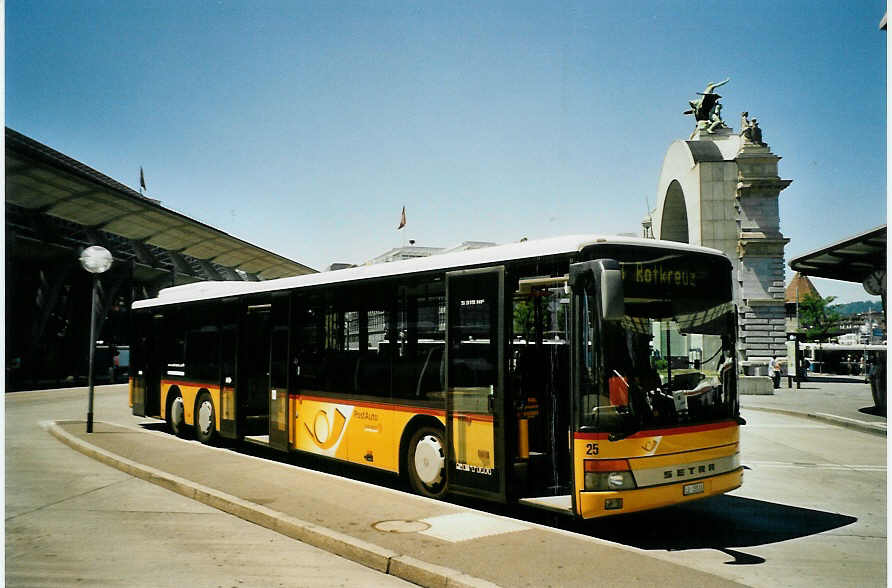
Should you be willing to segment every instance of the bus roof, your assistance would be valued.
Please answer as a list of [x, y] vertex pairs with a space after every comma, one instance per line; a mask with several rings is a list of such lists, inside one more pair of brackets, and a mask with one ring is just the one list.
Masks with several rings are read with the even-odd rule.
[[207, 281], [188, 284], [162, 289], [156, 298], [134, 301], [133, 309], [146, 308], [195, 301], [308, 287], [343, 282], [348, 282], [464, 267], [471, 267], [509, 261], [573, 253], [595, 244], [619, 244], [665, 248], [695, 252], [706, 252], [725, 255], [718, 250], [676, 242], [620, 236], [580, 235], [571, 235], [507, 244], [393, 262], [375, 264], [333, 271], [254, 282], [222, 281]]

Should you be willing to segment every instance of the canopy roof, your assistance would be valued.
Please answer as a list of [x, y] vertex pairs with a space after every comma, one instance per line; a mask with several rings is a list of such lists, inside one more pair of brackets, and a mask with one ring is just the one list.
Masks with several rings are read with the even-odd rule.
[[886, 270], [886, 240], [887, 226], [879, 227], [793, 259], [789, 264], [792, 269], [808, 276], [827, 278], [861, 283], [876, 269]]
[[258, 247], [161, 205], [158, 201], [148, 198], [91, 168], [11, 129], [6, 128], [6, 202], [26, 209], [164, 249], [235, 269], [267, 279], [299, 275], [316, 272], [312, 268]]

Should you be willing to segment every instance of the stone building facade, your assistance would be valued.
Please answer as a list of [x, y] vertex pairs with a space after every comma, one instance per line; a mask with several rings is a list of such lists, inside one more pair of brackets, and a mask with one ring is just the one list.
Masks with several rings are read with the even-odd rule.
[[658, 185], [658, 204], [652, 220], [653, 233], [656, 238], [685, 242], [719, 249], [728, 255], [735, 265], [736, 300], [738, 308], [738, 340], [744, 374], [764, 374], [766, 360], [773, 355], [786, 356], [784, 293], [784, 247], [788, 241], [780, 231], [778, 201], [779, 193], [792, 182], [778, 176], [778, 162], [781, 158], [773, 153], [767, 145], [724, 127], [709, 133], [702, 129], [696, 130], [689, 141], [675, 141], [667, 150]]

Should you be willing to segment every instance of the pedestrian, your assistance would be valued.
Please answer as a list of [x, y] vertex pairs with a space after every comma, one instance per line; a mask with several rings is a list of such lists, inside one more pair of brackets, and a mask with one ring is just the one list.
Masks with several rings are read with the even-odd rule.
[[781, 373], [781, 365], [779, 360], [776, 355], [773, 355], [770, 364], [770, 371], [774, 389], [778, 389], [780, 387]]

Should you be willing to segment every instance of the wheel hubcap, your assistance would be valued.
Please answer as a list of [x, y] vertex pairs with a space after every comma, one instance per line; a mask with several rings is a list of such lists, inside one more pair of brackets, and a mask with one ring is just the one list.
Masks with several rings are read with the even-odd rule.
[[175, 426], [179, 426], [183, 422], [184, 418], [184, 408], [183, 401], [181, 397], [177, 397], [172, 404], [172, 421]]
[[202, 434], [206, 434], [210, 431], [212, 419], [212, 407], [211, 402], [206, 400], [202, 402], [199, 408], [198, 419], [199, 426]]
[[429, 434], [420, 439], [416, 446], [414, 454], [414, 460], [415, 470], [420, 480], [425, 484], [429, 486], [435, 485], [441, 481], [443, 477], [443, 472], [445, 465], [445, 453], [439, 439], [433, 435]]

